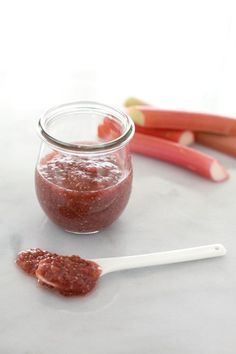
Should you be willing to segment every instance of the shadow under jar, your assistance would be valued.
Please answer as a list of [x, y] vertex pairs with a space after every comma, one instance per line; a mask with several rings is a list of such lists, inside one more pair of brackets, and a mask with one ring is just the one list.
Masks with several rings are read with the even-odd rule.
[[[102, 104], [91, 102], [76, 102], [55, 107], [46, 112], [39, 121], [39, 130], [42, 142], [35, 174], [35, 183], [37, 196], [42, 209], [51, 220], [66, 231], [80, 234], [95, 233], [112, 224], [120, 215], [124, 209], [130, 197], [132, 181], [132, 171], [131, 156], [129, 151], [128, 144], [134, 133], [134, 125], [130, 118], [121, 111]], [[99, 138], [99, 128], [103, 123], [104, 119], [109, 121], [116, 129], [116, 134], [110, 135], [103, 139]]]

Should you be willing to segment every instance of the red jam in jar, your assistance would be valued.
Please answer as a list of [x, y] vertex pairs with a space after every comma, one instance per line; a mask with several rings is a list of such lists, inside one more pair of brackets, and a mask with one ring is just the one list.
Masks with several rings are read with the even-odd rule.
[[[36, 169], [35, 177], [36, 193], [41, 206], [48, 217], [55, 223], [67, 231], [77, 233], [93, 233], [99, 231], [113, 223], [123, 211], [130, 197], [132, 180], [132, 170], [130, 154], [127, 144], [133, 134], [133, 125], [128, 117], [123, 113], [103, 105], [87, 103], [68, 104], [69, 112], [73, 112], [73, 125], [70, 129], [71, 113], [67, 121], [67, 111], [63, 110], [63, 114], [54, 114], [53, 129], [58, 121], [54, 119], [59, 115], [60, 131], [63, 139], [63, 129], [67, 134], [64, 142], [53, 137], [54, 131], [50, 132], [50, 124], [52, 120], [49, 113], [49, 122], [44, 116], [44, 121], [40, 123], [40, 132], [44, 142]], [[98, 125], [107, 113], [120, 127], [120, 136], [113, 141], [101, 142], [95, 133]], [[75, 144], [68, 143], [68, 141], [90, 141], [86, 144], [81, 143]], [[77, 123], [78, 127], [78, 136], [74, 132]], [[83, 135], [79, 134], [82, 129]], [[63, 122], [60, 121], [63, 116]], [[86, 123], [88, 126], [86, 131]]]
[[115, 156], [101, 157], [94, 160], [77, 158], [60, 154], [50, 154], [43, 159], [36, 172], [36, 190], [39, 201], [43, 209], [52, 221], [67, 230], [73, 232], [94, 232], [102, 229], [114, 222], [124, 209], [128, 201], [131, 190], [132, 172], [124, 177]]

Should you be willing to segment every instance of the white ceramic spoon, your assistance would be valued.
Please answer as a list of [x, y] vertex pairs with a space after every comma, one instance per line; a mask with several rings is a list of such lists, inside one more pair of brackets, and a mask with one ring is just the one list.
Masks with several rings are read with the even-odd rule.
[[184, 262], [216, 257], [223, 256], [226, 254], [226, 248], [221, 244], [212, 244], [210, 245], [202, 246], [198, 247], [174, 250], [165, 252], [161, 252], [148, 254], [131, 256], [94, 259], [92, 261], [96, 262], [100, 266], [102, 270], [101, 276], [111, 272], [129, 269], [159, 265], [164, 265], [168, 264]]

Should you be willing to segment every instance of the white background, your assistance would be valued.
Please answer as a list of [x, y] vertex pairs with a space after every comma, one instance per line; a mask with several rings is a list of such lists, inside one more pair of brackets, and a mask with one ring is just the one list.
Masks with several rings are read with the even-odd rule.
[[118, 105], [128, 95], [137, 95], [163, 107], [181, 107], [235, 113], [234, 96], [233, 90], [236, 79], [235, 64], [236, 60], [235, 43], [236, 27], [234, 1], [216, 1], [212, 0], [188, 1], [179, 0], [149, 1], [90, 1], [49, 1], [16, 1], [10, 0], [0, 2], [0, 84], [1, 102], [23, 110], [32, 108], [40, 111], [53, 104], [80, 99], [95, 99]]
[[[204, 149], [219, 159], [230, 172], [230, 180], [221, 184], [215, 184], [179, 168], [140, 156], [134, 156], [134, 183], [132, 196], [125, 212], [113, 226], [93, 237], [78, 237], [67, 235], [49, 222], [38, 205], [34, 191], [34, 168], [39, 148], [39, 140], [36, 135], [36, 125], [39, 115], [51, 106], [80, 99], [88, 99], [119, 106], [128, 95], [135, 95], [162, 108], [177, 108], [213, 112], [236, 116], [236, 13], [234, 1], [193, 0], [133, 1], [89, 1], [0, 0], [0, 147], [1, 151], [0, 190], [0, 354], [122, 354], [235, 354], [236, 300], [235, 211], [236, 179], [235, 159]], [[222, 242], [229, 249], [225, 258], [166, 267], [124, 272], [104, 277], [93, 294], [83, 299], [65, 299], [38, 288], [33, 280], [21, 273], [14, 264], [16, 253], [25, 248], [39, 247], [63, 254], [79, 253], [82, 257], [93, 258], [138, 254], [201, 245]]]

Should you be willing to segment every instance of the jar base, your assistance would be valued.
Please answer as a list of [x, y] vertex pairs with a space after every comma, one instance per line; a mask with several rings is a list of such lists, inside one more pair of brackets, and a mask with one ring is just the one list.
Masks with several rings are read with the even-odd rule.
[[66, 232], [77, 235], [91, 235], [96, 234], [100, 231], [99, 230], [84, 232], [80, 231], [82, 232], [78, 231], [79, 232], [75, 231], [65, 230]]

